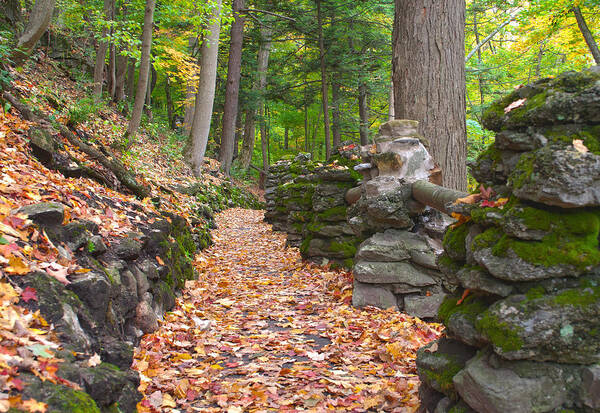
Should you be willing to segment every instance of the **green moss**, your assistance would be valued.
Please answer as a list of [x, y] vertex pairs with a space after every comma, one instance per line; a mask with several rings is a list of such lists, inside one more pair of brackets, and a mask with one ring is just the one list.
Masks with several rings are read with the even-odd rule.
[[88, 240], [87, 245], [87, 249], [88, 253], [93, 253], [96, 249], [96, 245], [92, 242], [94, 241]]
[[344, 257], [349, 258], [355, 256], [357, 250], [357, 246], [356, 242], [350, 241], [340, 242], [336, 241], [332, 241], [330, 245], [330, 250], [334, 252], [339, 252], [343, 253]]
[[523, 341], [519, 335], [518, 332], [510, 328], [508, 324], [499, 321], [497, 318], [486, 311], [482, 316], [478, 318], [475, 324], [476, 329], [483, 334], [497, 347], [506, 352], [519, 350], [523, 345]]
[[526, 292], [526, 296], [528, 300], [539, 299], [537, 298], [542, 298], [546, 293], [545, 289], [541, 286], [537, 286], [530, 289]]
[[534, 167], [536, 159], [536, 152], [527, 152], [521, 155], [513, 171], [510, 175], [508, 179], [508, 185], [513, 188], [520, 188], [526, 183], [527, 183], [530, 177], [534, 172]]
[[439, 356], [445, 359], [444, 367], [443, 371], [438, 372], [424, 369], [422, 372], [429, 381], [437, 383], [442, 393], [443, 393], [455, 401], [458, 397], [453, 382], [454, 377], [463, 367], [448, 355], [444, 354]]
[[577, 306], [590, 306], [600, 302], [600, 287], [595, 287], [588, 287], [580, 289], [572, 289], [566, 290], [555, 296], [553, 300], [556, 304], [564, 306], [566, 305]]
[[300, 246], [300, 251], [302, 254], [306, 254], [308, 251], [309, 246], [312, 239], [313, 239], [312, 235], [308, 235], [308, 236], [304, 238]]
[[346, 206], [337, 206], [339, 207], [334, 207], [327, 210], [318, 214], [317, 215], [318, 218], [324, 220], [330, 220], [337, 217], [342, 216], [345, 218], [346, 214], [347, 208]]
[[445, 273], [455, 273], [459, 271], [462, 267], [462, 263], [456, 261], [449, 257], [446, 253], [443, 253], [437, 257], [437, 263], [441, 270]]
[[512, 208], [509, 208], [506, 213], [507, 218], [515, 219], [521, 221], [528, 229], [559, 233], [563, 235], [570, 234], [586, 235], [587, 234], [598, 234], [600, 231], [600, 214], [598, 211], [578, 210], [568, 210], [556, 208], [548, 208], [544, 209], [531, 207], [522, 205], [516, 205]]
[[592, 126], [585, 126], [579, 130], [573, 131], [566, 126], [557, 126], [543, 132], [545, 137], [547, 137], [550, 142], [559, 143], [570, 146], [574, 139], [582, 140], [584, 145], [588, 148], [589, 151], [597, 155], [600, 155], [600, 125], [596, 125]]
[[447, 412], [450, 413], [467, 413], [467, 410], [465, 406], [461, 405], [455, 405]]
[[307, 231], [314, 233], [318, 233], [325, 225], [325, 223], [318, 221], [312, 221], [314, 222], [310, 222], [306, 227]]
[[353, 267], [354, 263], [354, 259], [352, 258], [348, 258], [343, 260], [343, 266], [348, 269], [351, 269]]
[[471, 294], [466, 297], [460, 305], [456, 305], [460, 298], [459, 296], [450, 296], [446, 297], [440, 306], [438, 312], [438, 316], [443, 323], [446, 324], [452, 315], [458, 313], [466, 316], [470, 321], [474, 322], [477, 316], [488, 308], [488, 306], [485, 300], [475, 294]]
[[501, 229], [497, 227], [491, 227], [486, 230], [482, 233], [478, 235], [473, 239], [472, 248], [474, 250], [479, 250], [484, 248], [493, 247], [500, 239], [504, 235]]
[[37, 400], [43, 401], [48, 404], [48, 413], [100, 413], [100, 410], [93, 399], [85, 392], [72, 389], [68, 387], [51, 383], [48, 381], [44, 382], [32, 381], [26, 388], [24, 398], [33, 398]]
[[469, 231], [469, 225], [463, 224], [453, 228], [449, 228], [444, 236], [443, 243], [444, 249], [448, 255], [452, 258], [456, 260], [464, 260], [466, 256], [466, 248], [465, 241]]

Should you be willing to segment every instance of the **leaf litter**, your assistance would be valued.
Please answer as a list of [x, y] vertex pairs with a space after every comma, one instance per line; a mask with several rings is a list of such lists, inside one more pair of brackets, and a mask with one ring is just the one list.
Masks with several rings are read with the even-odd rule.
[[214, 245], [197, 256], [194, 262], [200, 278], [188, 283], [174, 310], [167, 314], [158, 331], [145, 337], [136, 352], [134, 366], [141, 374], [140, 390], [146, 395], [137, 407], [141, 412], [335, 411], [373, 411], [414, 412], [418, 407], [418, 379], [415, 366], [416, 350], [440, 335], [440, 324], [427, 323], [397, 311], [372, 308], [358, 309], [351, 307], [352, 273], [302, 262], [297, 248], [285, 248], [285, 235], [273, 232], [263, 221], [263, 212], [232, 208], [217, 216], [218, 229], [213, 232]]

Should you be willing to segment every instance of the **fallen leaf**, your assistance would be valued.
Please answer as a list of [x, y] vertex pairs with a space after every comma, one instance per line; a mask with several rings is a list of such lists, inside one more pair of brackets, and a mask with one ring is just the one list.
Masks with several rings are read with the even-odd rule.
[[33, 399], [30, 399], [23, 401], [21, 406], [26, 410], [29, 412], [33, 413], [37, 412], [42, 413], [46, 412], [48, 406], [47, 404], [43, 402], [39, 402]]
[[519, 107], [523, 105], [526, 101], [527, 99], [525, 98], [523, 98], [513, 102], [503, 109], [505, 114], [508, 113], [514, 109]]
[[37, 291], [33, 288], [29, 286], [25, 288], [21, 294], [21, 299], [26, 302], [27, 302], [31, 301], [29, 300], [38, 301], [37, 295]]
[[88, 359], [86, 364], [87, 364], [88, 367], [94, 367], [102, 363], [101, 358], [96, 352], [93, 356]]

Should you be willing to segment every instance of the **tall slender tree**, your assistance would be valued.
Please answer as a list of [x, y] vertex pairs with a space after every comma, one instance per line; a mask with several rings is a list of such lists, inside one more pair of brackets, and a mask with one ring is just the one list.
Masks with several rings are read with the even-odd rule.
[[142, 38], [139, 74], [137, 85], [136, 92], [132, 114], [126, 133], [125, 138], [129, 140], [129, 145], [133, 144], [133, 138], [140, 125], [144, 103], [146, 98], [146, 93], [150, 68], [150, 56], [152, 43], [153, 19], [156, 0], [146, 0], [144, 19], [144, 23], [142, 31]]
[[324, 43], [323, 28], [323, 21], [322, 8], [321, 6], [322, 0], [316, 0], [317, 10], [318, 38], [319, 47], [321, 78], [321, 84], [322, 102], [324, 122], [325, 155], [327, 160], [331, 155], [330, 122], [329, 115], [328, 90], [328, 86], [325, 56], [326, 52]]
[[430, 139], [432, 156], [442, 169], [444, 187], [465, 190], [467, 181], [466, 174], [465, 72], [464, 42], [465, 4], [464, 0], [395, 0], [395, 14], [393, 40], [393, 73], [395, 97], [395, 119], [413, 119], [420, 122], [420, 130], [423, 135]]
[[219, 153], [219, 160], [221, 163], [221, 170], [227, 174], [229, 174], [233, 157], [233, 148], [235, 140], [235, 129], [238, 105], [242, 55], [243, 37], [245, 18], [240, 12], [244, 7], [244, 0], [233, 0], [234, 21], [231, 28], [227, 81], [225, 95], [224, 111], [222, 121], [222, 135]]
[[[96, 56], [93, 79], [93, 95], [96, 100], [100, 99], [102, 94], [106, 54], [110, 44], [105, 40], [109, 33], [109, 28], [107, 24], [105, 24], [101, 31], [101, 33], [96, 50]], [[105, 23], [108, 23], [114, 7], [114, 0], [104, 0], [104, 5], [103, 10]]]
[[215, 0], [212, 11], [211, 22], [208, 28], [209, 32], [203, 41], [201, 52], [201, 70], [199, 76], [199, 80], [195, 103], [194, 114], [190, 134], [191, 149], [190, 152], [190, 162], [195, 175], [200, 176], [209, 136], [216, 84], [218, 50], [219, 44], [221, 13], [221, 0]]

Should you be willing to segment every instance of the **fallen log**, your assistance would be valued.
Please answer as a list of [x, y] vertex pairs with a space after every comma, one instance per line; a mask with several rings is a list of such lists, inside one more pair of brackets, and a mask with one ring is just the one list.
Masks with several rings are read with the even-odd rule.
[[[73, 145], [99, 163], [114, 174], [121, 184], [128, 189], [140, 199], [146, 198], [150, 192], [149, 188], [138, 183], [133, 173], [127, 169], [120, 160], [113, 157], [104, 155], [97, 149], [81, 141], [70, 129], [63, 125], [55, 123], [53, 126], [57, 128], [61, 134]], [[18, 110], [25, 119], [34, 122], [47, 129], [50, 128], [51, 122], [45, 115], [26, 106], [17, 98], [10, 93], [6, 91], [2, 93], [2, 97]]]
[[423, 204], [438, 210], [449, 215], [449, 212], [446, 207], [450, 203], [454, 203], [457, 199], [467, 197], [468, 193], [442, 187], [427, 181], [420, 180], [412, 183], [412, 197], [416, 200]]

